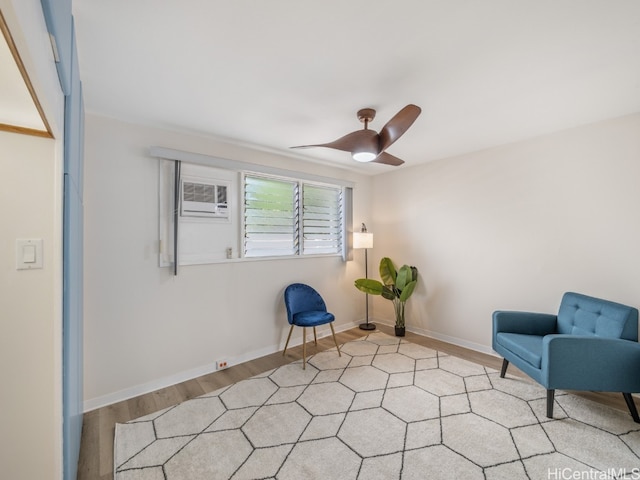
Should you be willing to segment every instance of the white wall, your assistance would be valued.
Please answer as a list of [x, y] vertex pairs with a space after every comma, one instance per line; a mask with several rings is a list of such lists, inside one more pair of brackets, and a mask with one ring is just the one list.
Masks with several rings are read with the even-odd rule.
[[[2, 182], [0, 190], [0, 323], [2, 330], [0, 337], [0, 383], [2, 387], [0, 415], [0, 462], [3, 478], [20, 479], [62, 479], [62, 299], [62, 141], [11, 133], [0, 132], [0, 167]], [[56, 137], [61, 137], [63, 101], [39, 0], [0, 0], [0, 6], [44, 111]], [[16, 238], [43, 238], [43, 269], [28, 271], [16, 271], [15, 242]]]
[[[276, 351], [284, 346], [288, 329], [282, 296], [285, 285], [301, 280], [318, 288], [336, 316], [336, 329], [349, 328], [364, 317], [364, 298], [353, 286], [353, 280], [363, 274], [362, 256], [345, 263], [338, 257], [240, 261], [208, 265], [181, 267], [178, 277], [172, 277], [170, 269], [158, 267], [158, 159], [150, 157], [148, 151], [152, 145], [354, 181], [354, 225], [369, 221], [370, 178], [343, 170], [222, 143], [209, 138], [129, 124], [90, 114], [86, 115], [85, 161], [85, 366], [84, 370], [85, 408], [90, 409], [212, 371], [216, 360], [225, 357], [233, 363]], [[295, 331], [292, 343], [300, 343], [302, 331]]]
[[[3, 183], [0, 193], [0, 217], [3, 223], [0, 243], [0, 309], [2, 320], [2, 334], [0, 338], [0, 382], [3, 392], [0, 413], [1, 434], [0, 463], [6, 478], [49, 478], [58, 460], [55, 444], [60, 442], [56, 435], [61, 434], [61, 399], [59, 395], [60, 372], [58, 339], [61, 335], [58, 313], [59, 300], [56, 295], [56, 260], [58, 256], [54, 220], [58, 218], [53, 200], [56, 195], [53, 179], [56, 167], [52, 140], [0, 132], [0, 167]], [[44, 269], [17, 271], [15, 260], [15, 238], [43, 238]]]
[[[491, 338], [491, 314], [496, 308], [556, 312], [563, 292], [575, 291], [640, 307], [640, 218], [638, 214], [640, 203], [640, 113], [546, 136], [374, 177], [372, 191], [385, 193], [373, 197], [375, 247], [370, 259], [376, 271], [381, 256], [388, 256], [396, 262], [417, 265], [420, 275], [420, 286], [407, 305], [407, 328], [490, 352]], [[392, 304], [376, 296], [372, 312], [377, 318], [393, 319]]]

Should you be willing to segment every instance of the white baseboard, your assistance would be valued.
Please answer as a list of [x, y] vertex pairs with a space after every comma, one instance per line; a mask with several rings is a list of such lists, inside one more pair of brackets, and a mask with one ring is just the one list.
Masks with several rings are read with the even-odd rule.
[[[411, 326], [407, 326], [406, 331], [452, 344], [458, 346], [497, 357], [498, 355], [494, 352], [492, 348], [481, 344], [470, 342], [460, 338], [441, 334], [424, 329], [416, 328]], [[374, 319], [370, 319], [370, 322], [385, 325], [389, 327], [394, 327], [394, 323], [386, 320]]]
[[410, 328], [409, 331], [438, 340], [479, 352], [498, 357], [496, 352], [490, 347], [472, 342], [467, 341], [459, 338], [441, 334], [427, 330]]
[[[99, 408], [142, 395], [205, 375], [215, 372], [215, 366], [209, 364], [192, 369], [131, 387], [98, 397], [83, 401], [83, 412], [85, 413]], [[228, 358], [229, 364], [231, 366], [253, 360], [280, 351], [284, 350], [284, 342], [278, 345], [273, 345], [256, 350], [234, 357]], [[348, 330], [358, 326], [358, 323], [353, 322], [334, 326], [336, 332], [340, 332]], [[331, 330], [327, 327], [326, 329], [318, 330], [318, 338], [323, 338], [331, 334]], [[292, 339], [290, 346], [297, 346], [302, 344], [302, 338], [298, 339]]]

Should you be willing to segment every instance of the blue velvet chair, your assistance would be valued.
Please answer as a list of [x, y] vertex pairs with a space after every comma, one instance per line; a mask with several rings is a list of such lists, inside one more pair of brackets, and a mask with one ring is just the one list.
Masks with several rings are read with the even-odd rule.
[[500, 375], [504, 377], [509, 361], [547, 389], [547, 417], [552, 418], [555, 389], [591, 391], [622, 392], [630, 412], [635, 422], [640, 423], [640, 419], [631, 393], [640, 392], [640, 345], [638, 341], [638, 310], [632, 307], [568, 291], [563, 297], [557, 315], [537, 313], [506, 311], [496, 311], [493, 315], [493, 349], [504, 358]]
[[335, 319], [334, 315], [327, 311], [326, 305], [320, 294], [313, 288], [308, 285], [300, 283], [295, 283], [290, 285], [285, 289], [284, 296], [284, 300], [287, 312], [288, 321], [291, 326], [289, 332], [283, 353], [285, 355], [287, 348], [294, 326], [298, 326], [303, 328], [303, 369], [306, 369], [306, 327], [313, 327], [314, 339], [316, 346], [317, 342], [316, 326], [329, 324], [339, 356], [342, 356], [336, 339], [334, 328], [332, 323]]

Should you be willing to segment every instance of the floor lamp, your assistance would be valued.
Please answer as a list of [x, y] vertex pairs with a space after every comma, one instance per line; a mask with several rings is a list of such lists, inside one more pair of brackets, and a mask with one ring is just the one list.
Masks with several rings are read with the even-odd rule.
[[[361, 232], [353, 232], [353, 249], [365, 249], [365, 278], [368, 278], [368, 262], [367, 253], [368, 249], [373, 247], [373, 234], [368, 232], [366, 225], [362, 222]], [[365, 292], [365, 301], [366, 323], [360, 324], [359, 328], [363, 330], [375, 330], [376, 328], [375, 324], [369, 322], [369, 309], [368, 294]]]

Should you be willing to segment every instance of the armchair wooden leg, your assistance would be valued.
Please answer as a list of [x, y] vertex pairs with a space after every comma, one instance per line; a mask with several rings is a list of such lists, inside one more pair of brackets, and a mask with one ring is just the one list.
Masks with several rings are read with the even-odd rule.
[[283, 352], [283, 356], [285, 355], [290, 339], [294, 326], [295, 325], [291, 325], [290, 329], [286, 342]]
[[633, 419], [635, 423], [640, 423], [640, 417], [639, 417], [637, 409], [632, 396], [631, 393], [623, 393], [623, 395], [630, 412]]
[[506, 373], [509, 362], [505, 359], [503, 359], [500, 375], [501, 378], [504, 378]]
[[317, 337], [316, 328], [314, 325], [313, 329], [314, 339], [314, 343], [317, 347]]
[[547, 389], [547, 415], [546, 413], [547, 418], [553, 418], [554, 398], [555, 390], [553, 389]]
[[341, 354], [339, 346], [337, 342], [333, 325], [332, 326], [332, 323], [329, 324], [332, 332], [333, 339], [340, 357], [341, 357]]
[[306, 369], [306, 327], [303, 327], [303, 369]]

